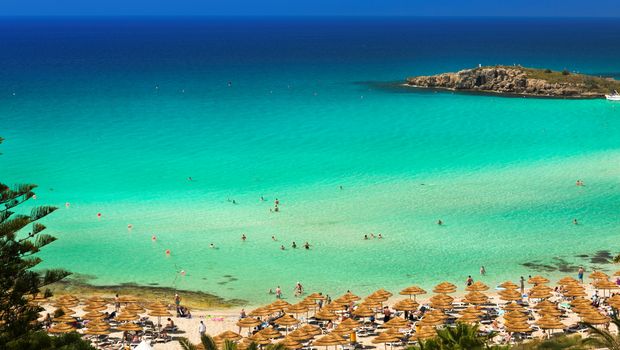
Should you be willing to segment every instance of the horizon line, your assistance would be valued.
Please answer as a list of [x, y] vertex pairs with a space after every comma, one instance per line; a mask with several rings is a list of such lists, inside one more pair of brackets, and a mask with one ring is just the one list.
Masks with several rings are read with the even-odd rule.
[[386, 15], [327, 14], [272, 14], [268, 15], [254, 14], [175, 14], [171, 15], [163, 14], [0, 14], [0, 18], [448, 18], [475, 19], [491, 19], [495, 18], [502, 19], [620, 19], [620, 16], [554, 16], [532, 15], [525, 16], [503, 15], [403, 15], [396, 14]]

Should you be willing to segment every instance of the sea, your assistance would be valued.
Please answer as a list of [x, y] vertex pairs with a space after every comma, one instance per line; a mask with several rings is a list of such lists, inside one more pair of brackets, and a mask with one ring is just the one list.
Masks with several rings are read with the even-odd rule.
[[620, 19], [365, 17], [93, 17], [20, 18], [0, 17], [0, 137], [0, 183], [37, 183], [36, 198], [21, 206], [22, 213], [37, 205], [54, 205], [60, 209], [41, 221], [58, 240], [41, 250], [42, 268], [64, 268], [94, 285], [134, 284], [199, 291], [258, 304], [274, 299], [269, 290], [280, 286], [290, 302], [297, 281], [309, 292], [318, 291], [336, 296], [349, 290], [361, 296], [382, 287], [395, 293], [410, 284], [429, 289], [445, 280], [462, 288], [468, 275], [489, 285], [538, 274], [552, 279], [575, 274], [578, 267], [615, 272], [611, 258], [620, 252], [620, 103], [597, 99], [576, 100], [509, 97], [425, 90], [401, 86], [407, 76], [428, 75], [485, 65], [521, 65], [620, 78]]

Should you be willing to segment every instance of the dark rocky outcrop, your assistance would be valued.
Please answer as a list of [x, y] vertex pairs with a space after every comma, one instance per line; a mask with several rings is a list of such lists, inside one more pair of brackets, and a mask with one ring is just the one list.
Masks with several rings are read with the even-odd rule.
[[555, 72], [548, 70], [525, 68], [517, 66], [494, 66], [492, 67], [481, 67], [436, 75], [411, 77], [407, 79], [407, 84], [414, 87], [447, 89], [461, 91], [490, 92], [499, 94], [573, 98], [599, 98], [616, 89], [620, 89], [620, 82], [609, 78], [604, 78], [565, 72]]

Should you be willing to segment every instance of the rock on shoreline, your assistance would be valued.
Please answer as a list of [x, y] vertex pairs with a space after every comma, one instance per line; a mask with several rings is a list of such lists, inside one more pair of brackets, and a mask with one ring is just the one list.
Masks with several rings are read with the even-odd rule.
[[487, 92], [510, 95], [538, 96], [544, 97], [583, 98], [604, 98], [604, 95], [616, 89], [620, 89], [620, 82], [613, 79], [570, 73], [566, 71], [562, 72], [513, 66], [494, 66], [462, 70], [457, 72], [444, 73], [430, 76], [420, 76], [407, 78], [407, 85], [424, 88], [432, 88], [480, 92]]

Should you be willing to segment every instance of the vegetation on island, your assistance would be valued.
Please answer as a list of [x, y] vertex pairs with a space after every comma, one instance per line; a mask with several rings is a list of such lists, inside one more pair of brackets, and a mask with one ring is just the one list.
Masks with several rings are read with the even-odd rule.
[[607, 77], [600, 77], [577, 73], [572, 73], [566, 69], [559, 71], [553, 71], [549, 69], [528, 68], [520, 67], [525, 73], [528, 79], [537, 79], [544, 80], [551, 84], [562, 83], [568, 83], [576, 85], [582, 85], [589, 91], [594, 92], [598, 92], [602, 94], [607, 94], [615, 90], [620, 90], [620, 81]]
[[[43, 309], [31, 300], [36, 297], [50, 297], [51, 293], [47, 286], [61, 280], [71, 273], [58, 269], [48, 270], [33, 270], [43, 261], [35, 255], [44, 247], [54, 242], [57, 238], [42, 232], [47, 228], [39, 222], [58, 208], [50, 206], [37, 206], [26, 213], [19, 205], [34, 197], [35, 184], [22, 184], [10, 187], [0, 182], [0, 349], [14, 350], [50, 350], [54, 349], [75, 350], [94, 349], [76, 333], [51, 338], [43, 329], [38, 321], [39, 313]], [[0, 137], [0, 143], [4, 140]]]

